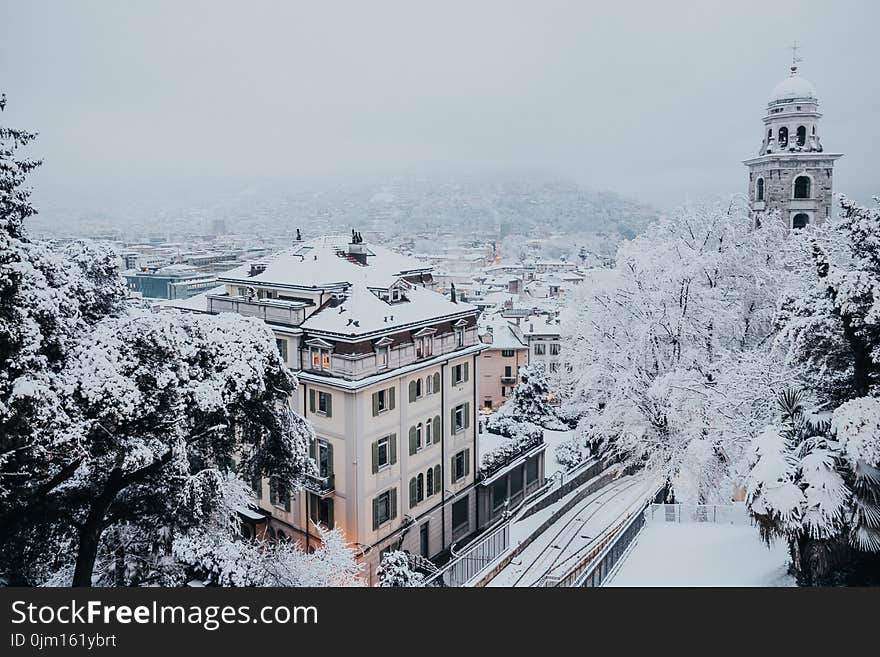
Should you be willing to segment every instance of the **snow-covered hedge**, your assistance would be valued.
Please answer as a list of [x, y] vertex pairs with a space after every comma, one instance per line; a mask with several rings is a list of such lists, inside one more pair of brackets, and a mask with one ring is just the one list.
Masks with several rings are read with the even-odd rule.
[[489, 476], [507, 464], [513, 459], [543, 443], [543, 428], [528, 422], [517, 422], [508, 417], [495, 421], [490, 428], [487, 420], [487, 431], [508, 438], [498, 446], [484, 454], [481, 460], [481, 475]]

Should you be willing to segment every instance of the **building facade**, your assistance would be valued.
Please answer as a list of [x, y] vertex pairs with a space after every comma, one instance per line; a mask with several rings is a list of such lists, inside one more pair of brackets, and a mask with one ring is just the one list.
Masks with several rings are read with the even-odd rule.
[[818, 110], [819, 103], [813, 85], [798, 74], [797, 58], [792, 63], [789, 77], [778, 84], [771, 94], [763, 121], [763, 134], [758, 156], [744, 161], [749, 170], [748, 196], [751, 213], [758, 226], [765, 214], [777, 212], [788, 228], [802, 228], [810, 224], [824, 222], [830, 215], [833, 203], [833, 165], [843, 154], [826, 152], [820, 138], [819, 121], [822, 115]]
[[528, 348], [518, 327], [503, 319], [492, 324], [483, 339], [487, 346], [480, 359], [479, 398], [483, 411], [495, 411], [510, 398], [514, 388], [519, 382], [519, 369], [528, 363]]
[[[475, 483], [479, 467], [477, 432], [479, 357], [484, 348], [477, 335], [477, 308], [431, 290], [431, 266], [377, 246], [367, 245], [357, 235], [350, 240], [333, 237], [302, 242], [270, 259], [235, 269], [217, 279], [225, 288], [205, 295], [204, 312], [231, 312], [263, 318], [275, 334], [280, 353], [300, 379], [292, 407], [313, 424], [317, 438], [310, 449], [318, 467], [318, 476], [309, 479], [304, 491], [281, 496], [266, 479], [256, 485], [263, 521], [253, 521], [252, 530], [281, 538], [289, 535], [312, 547], [320, 541], [319, 527], [340, 527], [363, 561], [368, 582], [375, 583], [377, 566], [384, 550], [404, 549], [427, 558], [441, 556], [452, 544], [479, 529]], [[187, 310], [201, 310], [188, 302]]]

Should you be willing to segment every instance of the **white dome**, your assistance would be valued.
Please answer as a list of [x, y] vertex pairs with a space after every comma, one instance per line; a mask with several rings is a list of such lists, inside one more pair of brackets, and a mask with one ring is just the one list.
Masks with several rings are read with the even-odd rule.
[[807, 98], [816, 99], [816, 94], [815, 89], [811, 82], [795, 74], [793, 74], [775, 86], [771, 94], [770, 102]]

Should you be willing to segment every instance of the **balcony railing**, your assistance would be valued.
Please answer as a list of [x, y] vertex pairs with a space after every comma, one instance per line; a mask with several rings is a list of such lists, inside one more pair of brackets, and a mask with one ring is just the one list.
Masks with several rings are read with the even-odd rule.
[[250, 299], [238, 296], [218, 295], [207, 295], [208, 311], [216, 313], [223, 312], [234, 312], [246, 316], [253, 316], [258, 317], [269, 323], [297, 326], [303, 322], [305, 317], [305, 303], [297, 301], [289, 301], [277, 299]]
[[307, 475], [303, 485], [305, 489], [320, 496], [325, 496], [334, 492], [335, 488], [335, 476], [332, 474], [323, 477], [315, 475]]
[[514, 376], [501, 376], [501, 383], [504, 384], [515, 384], [516, 382], [516, 377]]

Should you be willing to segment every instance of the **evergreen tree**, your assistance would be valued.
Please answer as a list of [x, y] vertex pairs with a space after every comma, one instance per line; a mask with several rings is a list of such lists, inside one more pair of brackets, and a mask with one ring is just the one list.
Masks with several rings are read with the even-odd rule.
[[396, 550], [384, 554], [377, 572], [380, 587], [413, 587], [424, 586], [424, 576], [412, 568], [408, 554], [404, 551]]
[[[238, 510], [250, 503], [244, 482], [269, 476], [282, 495], [290, 494], [314, 465], [307, 455], [312, 428], [288, 406], [297, 382], [280, 358], [272, 332], [260, 321], [232, 315], [210, 316], [139, 312], [125, 306], [125, 291], [111, 251], [97, 244], [73, 243], [59, 254], [29, 239], [23, 222], [35, 213], [24, 180], [39, 163], [19, 157], [16, 152], [35, 137], [32, 133], [0, 126], [0, 575], [11, 583], [120, 584], [170, 583], [181, 567], [175, 547], [186, 537], [209, 536], [225, 551], [238, 535]], [[354, 560], [346, 551], [335, 550], [333, 567], [343, 572]], [[290, 567], [312, 567], [314, 559], [285, 559]], [[303, 573], [287, 572], [285, 576], [307, 579]]]
[[[491, 432], [497, 424], [499, 428], [510, 420], [521, 423], [531, 423], [545, 428], [556, 429], [564, 428], [550, 402], [550, 387], [543, 364], [536, 363], [520, 368], [519, 373], [520, 382], [515, 386], [511, 396], [497, 412], [488, 418], [487, 426]], [[506, 431], [500, 430], [496, 432], [507, 435]]]

